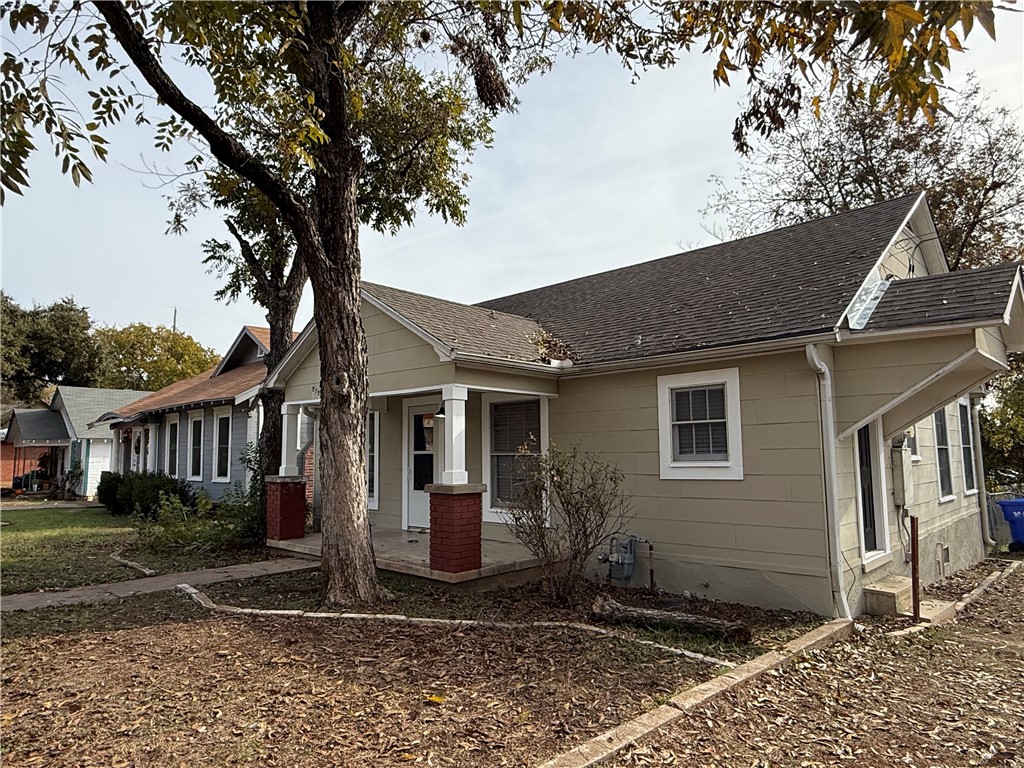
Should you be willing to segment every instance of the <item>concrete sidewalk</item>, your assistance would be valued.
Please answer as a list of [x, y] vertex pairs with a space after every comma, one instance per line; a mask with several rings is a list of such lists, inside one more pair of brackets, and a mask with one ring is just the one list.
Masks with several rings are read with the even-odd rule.
[[0, 611], [31, 610], [46, 607], [91, 603], [149, 593], [174, 590], [177, 584], [184, 583], [201, 585], [319, 568], [319, 561], [289, 557], [203, 570], [165, 574], [149, 577], [75, 588], [56, 592], [37, 592], [3, 596], [0, 600]]

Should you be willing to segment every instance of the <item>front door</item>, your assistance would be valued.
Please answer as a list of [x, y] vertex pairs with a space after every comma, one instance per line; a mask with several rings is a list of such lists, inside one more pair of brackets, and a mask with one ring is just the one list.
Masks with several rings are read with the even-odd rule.
[[437, 406], [429, 405], [410, 408], [408, 430], [408, 524], [409, 528], [429, 528], [430, 522], [429, 493], [424, 489], [427, 485], [436, 482], [438, 463], [436, 459], [440, 454], [437, 450], [441, 430], [434, 428], [438, 423], [434, 415]]

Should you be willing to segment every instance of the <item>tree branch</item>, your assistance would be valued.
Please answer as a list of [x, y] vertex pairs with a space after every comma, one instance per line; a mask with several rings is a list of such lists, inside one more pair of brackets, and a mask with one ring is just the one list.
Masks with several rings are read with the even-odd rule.
[[185, 95], [162, 67], [145, 37], [122, 3], [109, 0], [93, 0], [95, 6], [110, 27], [112, 33], [143, 76], [161, 99], [196, 130], [207, 142], [213, 155], [222, 163], [252, 183], [272, 201], [293, 230], [297, 240], [320, 249], [320, 239], [305, 207], [280, 177], [251, 154], [239, 141], [229, 134], [199, 106]]
[[255, 254], [250, 243], [244, 238], [230, 219], [224, 218], [225, 225], [239, 244], [241, 256], [259, 290], [265, 298], [269, 299], [273, 291], [265, 272]]

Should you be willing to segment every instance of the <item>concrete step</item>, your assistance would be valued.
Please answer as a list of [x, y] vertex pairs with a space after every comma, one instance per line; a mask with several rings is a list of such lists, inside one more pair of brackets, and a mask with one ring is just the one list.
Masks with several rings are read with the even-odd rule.
[[[922, 623], [928, 623], [936, 625], [946, 623], [953, 620], [956, 615], [956, 604], [950, 601], [946, 601], [930, 598], [922, 598], [920, 605], [920, 615]], [[912, 616], [912, 607], [900, 614], [908, 617]]]
[[910, 612], [912, 608], [912, 583], [910, 578], [901, 576], [889, 576], [864, 587], [865, 613], [871, 615], [884, 616], [904, 614]]

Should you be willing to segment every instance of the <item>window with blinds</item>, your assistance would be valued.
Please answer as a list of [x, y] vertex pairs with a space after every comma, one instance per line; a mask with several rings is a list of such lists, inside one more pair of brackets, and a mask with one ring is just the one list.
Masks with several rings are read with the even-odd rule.
[[491, 506], [505, 506], [514, 499], [518, 488], [529, 476], [529, 462], [521, 457], [522, 452], [540, 454], [540, 404], [538, 400], [531, 401], [492, 403], [491, 408]]

